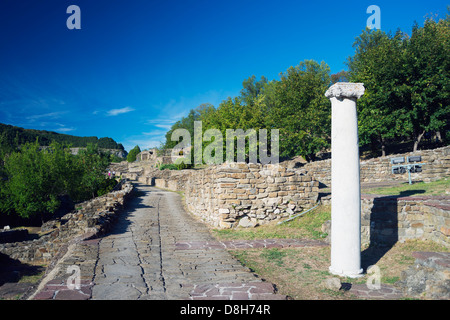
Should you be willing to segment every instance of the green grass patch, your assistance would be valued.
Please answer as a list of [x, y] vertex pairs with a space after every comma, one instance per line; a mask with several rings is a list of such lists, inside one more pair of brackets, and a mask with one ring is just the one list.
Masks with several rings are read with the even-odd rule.
[[277, 248], [273, 248], [271, 249], [265, 250], [261, 253], [261, 257], [263, 257], [267, 262], [271, 262], [278, 266], [283, 266], [283, 261], [282, 259], [288, 254], [284, 251], [282, 251]]
[[427, 195], [450, 195], [450, 179], [445, 178], [440, 180], [426, 183], [424, 182], [413, 182], [413, 184], [406, 183], [399, 186], [379, 188], [368, 189], [364, 190], [364, 193], [401, 196]]

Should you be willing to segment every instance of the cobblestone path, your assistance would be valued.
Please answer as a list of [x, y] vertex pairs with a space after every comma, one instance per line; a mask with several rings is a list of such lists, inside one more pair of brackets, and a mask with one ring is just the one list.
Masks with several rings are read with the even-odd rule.
[[[31, 299], [44, 300], [54, 299], [69, 300], [146, 300], [153, 299], [164, 300], [237, 299], [241, 300], [286, 299], [284, 295], [277, 294], [274, 285], [258, 278], [228, 253], [226, 249], [306, 247], [328, 245], [320, 241], [303, 239], [280, 239], [217, 241], [210, 234], [206, 226], [185, 212], [180, 196], [175, 193], [161, 190], [153, 187], [135, 184], [140, 196], [132, 199], [116, 221], [110, 233], [98, 239], [76, 241], [69, 246], [66, 254], [58, 263]], [[368, 291], [362, 286], [355, 286], [351, 291], [362, 298], [397, 299], [399, 294], [388, 287], [374, 293]], [[79, 283], [74, 282], [78, 275]]]
[[[212, 297], [208, 286], [214, 287], [217, 298], [233, 298], [234, 291], [241, 299], [245, 293], [248, 298], [262, 298], [265, 294], [272, 298], [286, 298], [275, 294], [273, 285], [262, 282], [230, 255], [225, 249], [209, 250], [202, 248], [183, 250], [178, 243], [201, 242], [207, 243], [214, 240], [204, 225], [185, 213], [179, 194], [168, 192], [148, 186], [136, 185], [137, 190], [142, 194], [131, 202], [114, 227], [111, 233], [100, 240], [98, 248], [98, 260], [95, 267], [92, 290], [92, 299], [182, 299]], [[230, 287], [235, 290], [225, 290]]]

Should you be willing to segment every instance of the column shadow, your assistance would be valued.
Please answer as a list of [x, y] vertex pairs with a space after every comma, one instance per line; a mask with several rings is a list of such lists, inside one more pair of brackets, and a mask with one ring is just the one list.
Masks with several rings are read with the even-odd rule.
[[365, 273], [369, 266], [376, 264], [399, 240], [398, 227], [398, 198], [409, 196], [416, 194], [420, 194], [425, 192], [425, 190], [411, 190], [409, 191], [401, 191], [398, 195], [382, 196], [374, 198], [370, 216], [370, 242], [369, 247], [362, 251], [361, 256], [361, 265]]

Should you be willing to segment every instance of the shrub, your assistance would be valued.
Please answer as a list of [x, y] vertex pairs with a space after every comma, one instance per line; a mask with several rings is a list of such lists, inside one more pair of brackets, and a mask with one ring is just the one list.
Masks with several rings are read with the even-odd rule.
[[159, 169], [162, 170], [166, 169], [173, 170], [179, 170], [177, 166], [178, 165], [172, 164], [163, 164], [159, 166]]
[[136, 161], [136, 159], [137, 155], [141, 152], [140, 148], [137, 144], [128, 154], [127, 156], [127, 160], [128, 162], [132, 162]]

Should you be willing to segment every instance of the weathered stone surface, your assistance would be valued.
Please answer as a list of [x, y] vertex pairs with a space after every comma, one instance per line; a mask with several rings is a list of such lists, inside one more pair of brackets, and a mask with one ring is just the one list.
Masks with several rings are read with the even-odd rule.
[[450, 300], [450, 252], [416, 252], [412, 254], [416, 259], [415, 264], [408, 269], [402, 272], [399, 284], [406, 295], [421, 297], [427, 299], [434, 299]]
[[251, 221], [249, 217], [244, 217], [240, 219], [239, 222], [238, 226], [241, 227], [245, 228], [254, 227], [257, 225], [255, 222]]
[[[185, 196], [187, 208], [194, 214], [199, 216], [207, 223], [214, 227], [229, 228], [239, 225], [241, 219], [241, 225], [247, 225], [250, 220], [238, 218], [244, 214], [255, 219], [251, 224], [262, 224], [274, 219], [279, 215], [286, 214], [287, 207], [275, 207], [278, 205], [290, 203], [292, 213], [294, 208], [299, 211], [314, 205], [318, 196], [318, 190], [312, 190], [310, 186], [314, 182], [312, 178], [304, 175], [300, 176], [295, 170], [286, 171], [284, 167], [269, 165], [236, 163], [212, 166], [194, 173], [190, 173], [186, 179], [185, 188]], [[297, 186], [291, 187], [290, 178], [297, 176]], [[244, 209], [238, 207], [246, 204], [245, 212], [239, 211]]]
[[[412, 173], [411, 177], [413, 181], [419, 181], [421, 180], [426, 182], [433, 181], [450, 176], [450, 158], [448, 155], [450, 151], [450, 146], [428, 150], [419, 150], [414, 153], [397, 154], [360, 161], [360, 177], [361, 183], [368, 182], [395, 181], [408, 181], [407, 174], [392, 174], [390, 159], [396, 157], [405, 157], [413, 155], [418, 155], [422, 156], [422, 162], [428, 163], [423, 167], [423, 171], [419, 173]], [[331, 186], [331, 159], [317, 161], [305, 164], [296, 171], [305, 173], [308, 172], [316, 180], [328, 186]], [[296, 181], [297, 177], [288, 177], [289, 180]], [[287, 166], [293, 166], [293, 161], [287, 162]]]
[[361, 83], [352, 83], [338, 82], [332, 86], [326, 91], [325, 95], [328, 99], [334, 97], [339, 99], [346, 98], [354, 98], [358, 99], [364, 94], [365, 90], [364, 85]]
[[342, 286], [341, 283], [340, 279], [336, 277], [330, 277], [332, 278], [327, 278], [324, 282], [324, 286], [328, 289], [336, 291], [340, 290], [341, 286]]
[[[131, 202], [126, 212], [123, 213], [111, 233], [101, 239], [99, 249], [99, 257], [95, 270], [94, 284], [92, 288], [92, 299], [98, 300], [105, 299], [113, 300], [182, 299], [196, 299], [201, 296], [206, 299], [214, 299], [221, 287], [223, 298], [231, 298], [225, 291], [232, 287], [236, 287], [236, 293], [231, 294], [232, 298], [253, 299], [259, 294], [277, 298], [273, 291], [266, 288], [268, 285], [257, 278], [226, 251], [226, 245], [216, 242], [210, 235], [205, 225], [195, 220], [184, 211], [179, 195], [146, 186], [138, 186], [139, 190], [144, 191], [146, 196]], [[241, 296], [237, 291], [248, 294]]]

